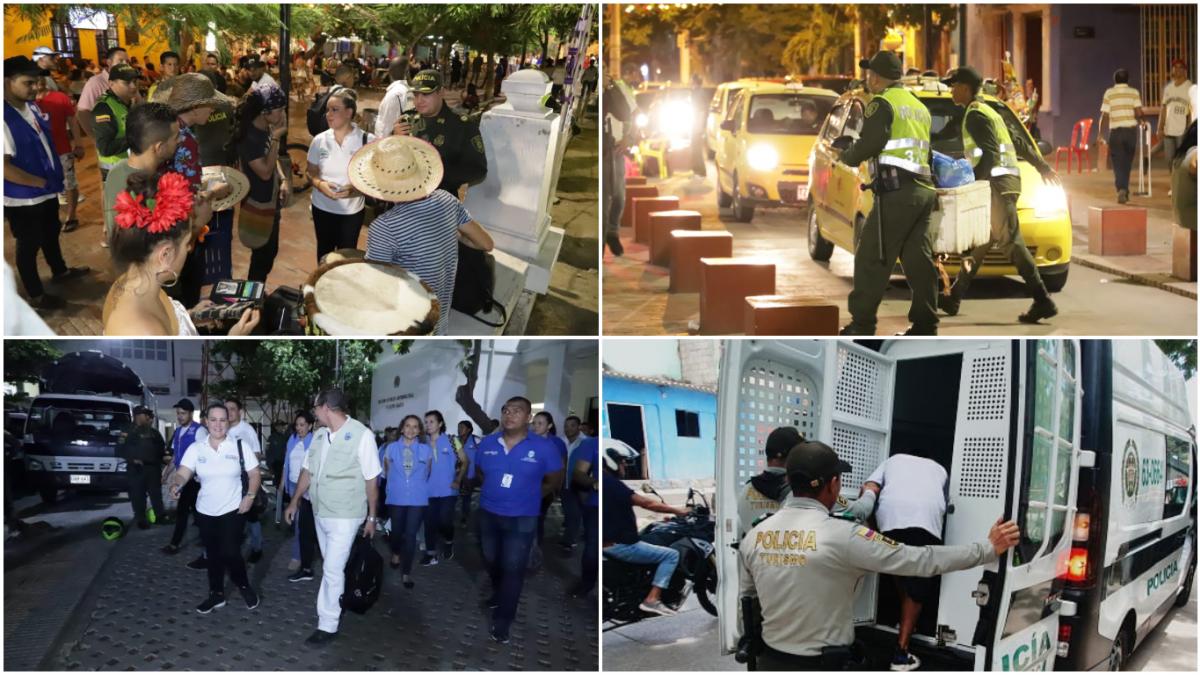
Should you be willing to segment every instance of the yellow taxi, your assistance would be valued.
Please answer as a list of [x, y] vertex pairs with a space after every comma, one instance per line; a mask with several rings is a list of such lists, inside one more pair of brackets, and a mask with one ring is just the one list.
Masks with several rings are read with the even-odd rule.
[[720, 132], [720, 123], [724, 120], [735, 95], [740, 89], [758, 82], [786, 83], [786, 78], [760, 78], [747, 77], [737, 80], [725, 82], [717, 86], [711, 99], [706, 119], [705, 137], [707, 157], [713, 159], [716, 153], [717, 140]]
[[735, 221], [750, 222], [757, 207], [803, 207], [808, 201], [809, 161], [823, 121], [838, 99], [837, 94], [829, 90], [770, 82], [751, 82], [736, 91], [719, 126], [715, 155], [719, 207], [732, 207]]
[[[864, 107], [872, 96], [858, 84], [838, 98], [820, 132], [811, 161], [807, 234], [809, 255], [815, 261], [829, 261], [835, 246], [854, 253], [856, 237], [872, 207], [873, 192], [860, 190], [860, 186], [870, 181], [866, 163], [858, 167], [850, 167], [836, 160], [831, 144], [842, 135], [857, 136], [862, 127]], [[1023, 190], [1017, 204], [1022, 236], [1048, 289], [1057, 292], [1065, 286], [1069, 269], [1072, 243], [1072, 232], [1067, 197], [1062, 187], [1044, 184], [1036, 168], [1022, 160], [1019, 165]], [[963, 109], [954, 104], [948, 87], [931, 78], [910, 77], [901, 81], [929, 108], [932, 120], [931, 142], [934, 150], [956, 158], [963, 157], [961, 131]], [[1000, 114], [1012, 136], [1022, 136], [1031, 147], [1038, 147], [1010, 108], [1001, 100], [985, 94], [984, 101]], [[979, 276], [1017, 275], [1015, 267], [993, 249], [985, 257]], [[950, 255], [944, 263], [951, 277], [958, 272], [959, 255]]]

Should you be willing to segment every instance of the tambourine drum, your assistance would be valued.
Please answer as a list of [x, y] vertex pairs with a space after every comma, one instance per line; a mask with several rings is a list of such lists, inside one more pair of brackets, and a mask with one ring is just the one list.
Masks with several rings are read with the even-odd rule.
[[399, 265], [361, 259], [341, 259], [320, 265], [309, 277], [302, 289], [306, 334], [313, 335], [349, 336], [370, 335], [428, 335], [435, 330], [441, 312], [436, 295], [428, 285]]

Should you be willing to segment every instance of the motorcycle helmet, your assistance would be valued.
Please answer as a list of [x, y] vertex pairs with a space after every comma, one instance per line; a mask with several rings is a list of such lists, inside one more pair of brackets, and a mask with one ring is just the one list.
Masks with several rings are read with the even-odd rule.
[[122, 537], [125, 533], [125, 526], [122, 520], [115, 517], [109, 517], [102, 522], [101, 529], [101, 533], [103, 538], [108, 541], [114, 541]]
[[616, 472], [622, 463], [639, 457], [639, 453], [627, 444], [619, 440], [611, 438], [604, 438], [604, 462], [606, 467], [610, 470]]

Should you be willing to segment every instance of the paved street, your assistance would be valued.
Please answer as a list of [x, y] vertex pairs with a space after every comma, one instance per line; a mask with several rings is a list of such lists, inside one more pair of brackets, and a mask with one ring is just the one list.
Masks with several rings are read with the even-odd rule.
[[[528, 577], [509, 646], [498, 645], [488, 640], [489, 612], [481, 602], [491, 587], [482, 568], [475, 535], [460, 533], [454, 561], [414, 571], [415, 590], [402, 589], [399, 575], [386, 567], [383, 596], [366, 615], [345, 614], [337, 641], [320, 649], [302, 643], [315, 627], [315, 600], [319, 581], [290, 583], [286, 579], [293, 541], [273, 526], [264, 526], [265, 544], [263, 561], [251, 567], [251, 577], [263, 600], [258, 609], [247, 611], [232, 586], [228, 588], [229, 605], [203, 617], [193, 610], [206, 593], [205, 573], [184, 567], [198, 553], [196, 529], [192, 527], [183, 552], [172, 557], [157, 550], [170, 539], [170, 527], [134, 531], [113, 544], [99, 537], [98, 521], [113, 512], [128, 519], [128, 504], [119, 500], [69, 498], [59, 510], [78, 513], [74, 523], [53, 530], [41, 525], [36, 536], [8, 541], [5, 554], [5, 670], [14, 670], [393, 670], [596, 670], [598, 666], [596, 599], [572, 600], [566, 592], [578, 577], [578, 557], [564, 558], [551, 543], [542, 569]], [[41, 509], [25, 499], [18, 504], [20, 518], [39, 522]], [[560, 517], [554, 508], [547, 526], [547, 543], [556, 541]], [[376, 547], [387, 559], [384, 541], [377, 538]]]
[[[1074, 259], [1065, 289], [1053, 296], [1060, 312], [1056, 318], [1031, 327], [1015, 320], [1030, 304], [1019, 276], [977, 280], [958, 317], [941, 316], [941, 335], [1193, 335], [1196, 323], [1195, 283], [1176, 282], [1166, 275], [1145, 270], [1169, 269], [1169, 230], [1161, 224], [1170, 212], [1165, 173], [1155, 175], [1154, 200], [1133, 198], [1133, 205], [1151, 205], [1148, 254], [1133, 261], [1086, 255], [1087, 205], [1114, 201], [1109, 172], [1067, 177], [1074, 227]], [[828, 264], [812, 262], [807, 251], [806, 212], [798, 209], [759, 209], [751, 223], [733, 223], [728, 211], [717, 209], [714, 190], [715, 166], [709, 161], [707, 179], [698, 179], [685, 172], [663, 180], [651, 179], [663, 195], [679, 196], [680, 208], [700, 211], [704, 230], [726, 229], [734, 235], [734, 256], [751, 256], [776, 263], [776, 293], [809, 296], [838, 306], [842, 326], [849, 322], [846, 300], [852, 286], [853, 256], [837, 248]], [[627, 254], [619, 259], [604, 251], [604, 330], [607, 335], [688, 334], [690, 323], [699, 321], [698, 293], [668, 294], [669, 270], [648, 264], [647, 246], [632, 242], [632, 232], [621, 232]], [[910, 294], [901, 276], [894, 277], [879, 311], [878, 335], [889, 335], [906, 329]], [[1109, 271], [1084, 265], [1089, 260]]]

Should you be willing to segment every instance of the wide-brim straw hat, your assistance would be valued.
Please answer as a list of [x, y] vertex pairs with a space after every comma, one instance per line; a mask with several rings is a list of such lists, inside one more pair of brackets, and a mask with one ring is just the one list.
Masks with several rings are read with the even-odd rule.
[[424, 198], [436, 190], [443, 177], [443, 166], [437, 151], [431, 143], [409, 136], [390, 136], [364, 146], [354, 154], [349, 165], [350, 183], [362, 194], [388, 202], [409, 202]]
[[229, 195], [213, 202], [212, 207], [213, 212], [224, 211], [232, 208], [246, 197], [250, 187], [248, 177], [240, 171], [230, 166], [216, 165], [203, 167], [202, 178], [205, 183], [212, 179], [227, 183], [232, 188]]
[[196, 108], [205, 106], [216, 107], [222, 103], [234, 104], [234, 99], [218, 92], [210, 79], [201, 73], [185, 73], [170, 79], [170, 91], [166, 101], [176, 114], [180, 114]]

